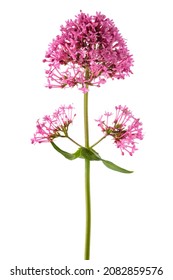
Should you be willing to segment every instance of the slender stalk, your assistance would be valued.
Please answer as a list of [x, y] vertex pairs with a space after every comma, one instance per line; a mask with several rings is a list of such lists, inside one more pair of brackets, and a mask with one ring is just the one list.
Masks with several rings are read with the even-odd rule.
[[89, 147], [92, 148], [102, 141], [104, 139], [108, 136], [106, 135], [104, 136], [91, 146]]
[[79, 144], [74, 140], [70, 137], [68, 136], [65, 137], [67, 138], [75, 144], [80, 147], [83, 147]]
[[[90, 191], [90, 161], [87, 159], [85, 159], [85, 190], [86, 208], [86, 224], [85, 243], [85, 247], [84, 258], [85, 260], [89, 260], [90, 258], [90, 244], [91, 226], [91, 210]], [[85, 146], [87, 148], [89, 148], [89, 133], [88, 114], [88, 93], [85, 93], [84, 96], [84, 128]]]

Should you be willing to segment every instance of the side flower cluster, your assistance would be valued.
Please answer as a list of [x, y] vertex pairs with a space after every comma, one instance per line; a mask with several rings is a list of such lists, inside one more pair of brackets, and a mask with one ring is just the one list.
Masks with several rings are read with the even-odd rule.
[[130, 68], [133, 64], [133, 59], [128, 50], [126, 44], [114, 22], [102, 14], [97, 12], [95, 16], [91, 16], [80, 11], [80, 14], [76, 16], [76, 20], [68, 20], [65, 26], [61, 26], [61, 34], [56, 36], [56, 38], [50, 44], [43, 61], [48, 64], [48, 68], [46, 71], [47, 80], [48, 82], [47, 87], [52, 88], [57, 88], [72, 87], [76, 86], [85, 93], [87, 90], [87, 86], [99, 86], [105, 83], [108, 78], [112, 78], [123, 79], [132, 72]]
[[136, 149], [137, 151], [136, 144], [136, 139], [142, 140], [143, 139], [142, 128], [142, 124], [139, 119], [135, 118], [127, 107], [119, 105], [115, 107], [115, 114], [113, 117], [113, 113], [107, 112], [103, 115], [97, 120], [98, 124], [105, 136], [110, 136], [114, 139], [113, 140], [116, 145], [121, 151], [122, 155], [124, 155], [124, 151], [128, 152], [131, 156], [132, 156], [135, 151]]
[[72, 123], [75, 116], [77, 116], [73, 113], [73, 109], [74, 109], [72, 105], [66, 106], [63, 105], [58, 108], [51, 116], [49, 115], [45, 115], [42, 120], [43, 121], [37, 120], [36, 131], [33, 138], [32, 137], [31, 142], [32, 144], [39, 143], [48, 142], [52, 142], [55, 138], [60, 137], [66, 137], [68, 132], [68, 128], [71, 123]]

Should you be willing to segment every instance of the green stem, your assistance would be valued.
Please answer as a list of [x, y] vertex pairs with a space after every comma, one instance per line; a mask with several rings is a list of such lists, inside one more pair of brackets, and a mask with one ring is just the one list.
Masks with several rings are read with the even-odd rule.
[[74, 140], [70, 137], [68, 136], [65, 137], [67, 138], [75, 144], [80, 147], [83, 147], [79, 144]]
[[104, 139], [108, 136], [106, 135], [104, 136], [91, 146], [89, 147], [92, 148], [102, 141]]
[[[86, 208], [86, 224], [85, 243], [85, 247], [84, 258], [85, 260], [89, 260], [90, 258], [90, 243], [91, 225], [91, 210], [90, 191], [90, 160], [86, 159], [85, 160], [85, 190]], [[89, 134], [88, 115], [88, 93], [85, 93], [84, 96], [84, 128], [85, 146], [87, 148], [89, 148]]]

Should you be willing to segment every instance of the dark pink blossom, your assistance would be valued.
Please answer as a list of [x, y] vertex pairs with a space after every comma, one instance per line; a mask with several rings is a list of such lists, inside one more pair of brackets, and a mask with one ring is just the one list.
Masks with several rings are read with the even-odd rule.
[[110, 135], [113, 139], [116, 145], [121, 151], [122, 155], [124, 155], [124, 151], [128, 152], [131, 155], [137, 150], [136, 145], [136, 139], [140, 139], [141, 140], [143, 139], [142, 128], [142, 124], [139, 119], [136, 119], [132, 114], [130, 110], [125, 106], [124, 107], [120, 105], [115, 107], [116, 111], [114, 116], [113, 117], [113, 113], [107, 112], [98, 119], [100, 120], [95, 120], [98, 122], [98, 126], [101, 128], [105, 135], [106, 136]]
[[69, 125], [71, 124], [75, 116], [74, 112], [73, 114], [73, 109], [74, 109], [72, 105], [68, 105], [70, 106], [60, 106], [51, 116], [49, 115], [44, 116], [42, 121], [38, 120], [37, 119], [36, 132], [31, 140], [31, 144], [47, 142], [52, 142], [54, 138], [61, 137], [66, 137], [67, 135]]
[[126, 44], [114, 22], [102, 14], [97, 12], [95, 16], [91, 16], [82, 12], [76, 16], [76, 20], [70, 20], [66, 21], [66, 25], [60, 27], [61, 34], [56, 36], [56, 38], [50, 44], [44, 60], [42, 61], [48, 63], [48, 68], [46, 72], [48, 82], [47, 87], [52, 88], [60, 88], [77, 86], [85, 93], [89, 85], [99, 86], [105, 83], [108, 78], [124, 79], [126, 75], [132, 73], [130, 68], [133, 64], [133, 59], [128, 50]]

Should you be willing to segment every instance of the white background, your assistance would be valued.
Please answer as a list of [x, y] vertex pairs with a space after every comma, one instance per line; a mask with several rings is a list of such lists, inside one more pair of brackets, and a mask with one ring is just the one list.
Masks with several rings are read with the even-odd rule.
[[[173, 217], [172, 142], [172, 74], [173, 52], [172, 29], [173, 23], [172, 16], [171, 1], [140, 1], [134, 0], [78, 1], [64, 0], [18, 1], [4, 1], [0, 6], [1, 36], [0, 96], [1, 132], [0, 159], [1, 163], [0, 190], [0, 216], [1, 268], [2, 280], [10, 279], [9, 270], [16, 265], [21, 268], [32, 266], [39, 268], [58, 267], [62, 266], [100, 268], [107, 266], [162, 266], [165, 272], [164, 276], [150, 278], [169, 280], [173, 274], [171, 270], [173, 254]], [[91, 87], [90, 96], [90, 132], [91, 142], [95, 141], [102, 135], [94, 120], [107, 110], [112, 110], [115, 105], [126, 105], [133, 111], [134, 115], [142, 120], [144, 128], [144, 138], [133, 157], [127, 156], [122, 157], [111, 141], [105, 141], [96, 148], [102, 156], [125, 168], [136, 171], [128, 175], [114, 172], [96, 162], [92, 163], [91, 176], [92, 218], [91, 261], [85, 263], [83, 259], [85, 219], [84, 165], [81, 159], [71, 162], [66, 160], [53, 149], [50, 144], [30, 145], [30, 139], [35, 131], [36, 120], [46, 114], [50, 114], [61, 104], [74, 104], [77, 116], [70, 131], [78, 142], [83, 142], [83, 119], [82, 114], [83, 94], [76, 89], [65, 90], [55, 89], [50, 90], [44, 87], [46, 80], [44, 72], [45, 66], [42, 62], [48, 45], [59, 32], [60, 25], [68, 19], [72, 19], [81, 11], [91, 14], [100, 11], [115, 22], [123, 37], [127, 39], [127, 45], [134, 57], [135, 63], [132, 76], [122, 81], [109, 81], [99, 89]], [[68, 142], [58, 143], [72, 153], [76, 148]], [[21, 277], [21, 279], [33, 279], [30, 277]]]

